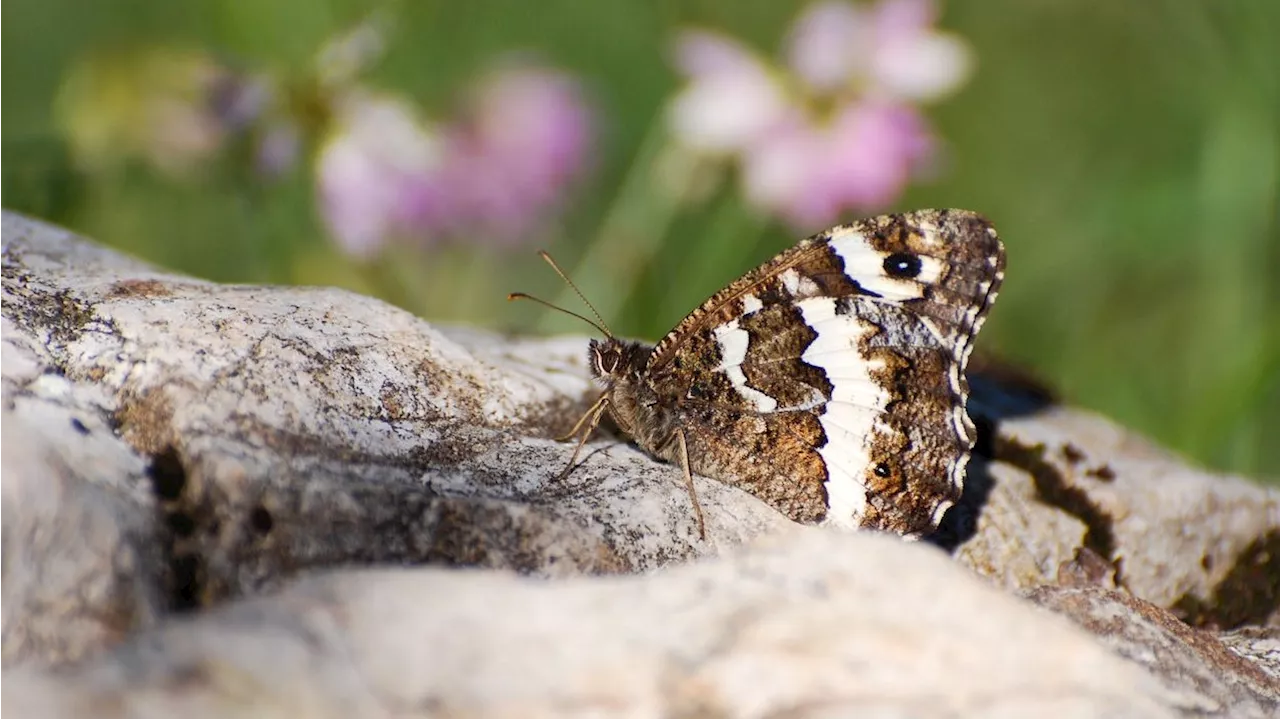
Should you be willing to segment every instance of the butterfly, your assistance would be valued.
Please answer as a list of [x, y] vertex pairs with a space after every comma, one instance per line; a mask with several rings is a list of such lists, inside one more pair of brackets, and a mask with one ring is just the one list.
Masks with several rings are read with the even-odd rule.
[[589, 368], [604, 391], [569, 436], [582, 432], [579, 451], [606, 411], [620, 430], [651, 456], [680, 465], [703, 534], [706, 528], [690, 475], [699, 474], [745, 490], [794, 521], [852, 529], [875, 529], [916, 539], [936, 529], [946, 509], [959, 499], [976, 432], [966, 410], [968, 388], [964, 372], [975, 338], [998, 293], [1005, 266], [1004, 248], [991, 224], [977, 213], [952, 208], [878, 216], [833, 228], [803, 240], [710, 297], [655, 345], [608, 336], [589, 343]]

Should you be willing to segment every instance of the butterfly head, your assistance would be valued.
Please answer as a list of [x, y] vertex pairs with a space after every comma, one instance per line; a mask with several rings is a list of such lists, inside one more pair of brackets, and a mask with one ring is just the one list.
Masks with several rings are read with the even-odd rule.
[[647, 347], [639, 343], [609, 338], [604, 340], [592, 340], [589, 345], [589, 365], [593, 376], [608, 388], [620, 383], [637, 381], [644, 368], [649, 351]]

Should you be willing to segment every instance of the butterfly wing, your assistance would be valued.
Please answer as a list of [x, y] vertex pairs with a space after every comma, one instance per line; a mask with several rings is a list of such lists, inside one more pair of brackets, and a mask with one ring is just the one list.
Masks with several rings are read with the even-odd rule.
[[930, 210], [868, 219], [812, 236], [722, 290], [689, 315], [653, 349], [646, 372], [655, 396], [687, 435], [692, 470], [747, 489], [798, 521], [887, 530], [914, 537], [934, 529], [946, 508], [958, 498], [976, 432], [964, 409], [968, 391], [963, 372], [976, 334], [995, 297], [1003, 275], [1004, 251], [990, 224], [976, 214], [958, 210]]

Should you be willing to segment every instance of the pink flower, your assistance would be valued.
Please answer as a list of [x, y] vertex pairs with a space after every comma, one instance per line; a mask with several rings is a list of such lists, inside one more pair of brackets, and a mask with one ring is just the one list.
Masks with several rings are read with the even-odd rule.
[[676, 139], [692, 150], [738, 161], [745, 193], [751, 203], [805, 228], [832, 223], [844, 210], [881, 208], [892, 203], [934, 151], [935, 143], [916, 104], [940, 98], [962, 84], [970, 65], [964, 43], [933, 29], [934, 7], [930, 0], [883, 0], [872, 7], [839, 2], [815, 3], [794, 22], [785, 45], [786, 68], [774, 68], [732, 39], [705, 32], [686, 33], [677, 41], [676, 64], [690, 81], [671, 103], [670, 126]]
[[409, 214], [405, 201], [417, 181], [440, 170], [443, 150], [439, 136], [417, 118], [410, 106], [393, 98], [353, 92], [339, 107], [334, 131], [321, 148], [317, 163], [317, 185], [322, 214], [330, 232], [343, 250], [356, 257], [371, 257], [393, 236], [403, 231], [404, 220]]
[[843, 2], [824, 2], [810, 6], [794, 23], [786, 39], [784, 52], [790, 69], [816, 93], [832, 93], [840, 91], [855, 78], [864, 73], [870, 63], [869, 49], [874, 39], [866, 9]]
[[780, 216], [799, 228], [830, 224], [844, 209], [884, 207], [895, 199], [916, 168], [932, 152], [932, 141], [919, 114], [900, 104], [866, 102], [847, 105], [828, 124], [816, 128], [799, 116], [778, 128], [743, 155], [742, 171], [745, 194], [752, 203]]
[[322, 212], [336, 240], [345, 251], [356, 256], [372, 256], [391, 238], [428, 244], [445, 240], [476, 240], [502, 245], [529, 238], [553, 210], [587, 165], [593, 117], [577, 84], [565, 75], [544, 68], [520, 66], [492, 73], [478, 84], [459, 119], [430, 127], [416, 118], [405, 103], [355, 93], [320, 157], [317, 176]]
[[931, 26], [936, 19], [936, 9], [932, 0], [884, 0], [877, 8], [877, 13], [871, 18], [877, 42], [869, 70], [873, 83], [887, 95], [906, 101], [927, 102], [937, 100], [951, 93], [966, 81], [971, 70], [972, 60], [968, 47], [957, 37], [936, 31]]
[[961, 85], [968, 75], [971, 64], [968, 48], [959, 39], [933, 29], [937, 9], [931, 0], [883, 0], [874, 6], [863, 7], [841, 2], [825, 2], [812, 5], [796, 21], [787, 40], [786, 54], [790, 68], [815, 93], [839, 94], [843, 90], [913, 102], [928, 102], [945, 96]]
[[519, 67], [490, 74], [475, 91], [466, 117], [452, 127], [448, 139], [448, 157], [444, 170], [459, 213], [468, 218], [467, 224], [498, 242], [508, 242], [527, 237], [586, 166], [593, 121], [580, 89], [568, 76], [541, 68]]
[[686, 32], [678, 38], [676, 46], [676, 65], [691, 81], [672, 102], [668, 118], [673, 132], [683, 143], [696, 150], [713, 153], [741, 152], [758, 138], [783, 123], [791, 108], [784, 88], [765, 63], [732, 39], [706, 32]]

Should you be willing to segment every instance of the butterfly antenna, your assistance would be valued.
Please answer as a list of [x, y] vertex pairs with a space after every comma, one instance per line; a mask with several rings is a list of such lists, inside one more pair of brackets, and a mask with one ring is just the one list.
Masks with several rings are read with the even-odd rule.
[[583, 319], [597, 328], [608, 338], [613, 339], [614, 335], [610, 332], [605, 322], [600, 314], [570, 278], [567, 274], [545, 250], [539, 250], [539, 256], [550, 265], [553, 269], [590, 310], [598, 322], [592, 322], [583, 316], [543, 302], [542, 304]]
[[549, 308], [574, 317], [588, 323], [609, 338], [614, 337], [607, 328], [585, 316], [558, 306], [534, 296], [521, 292], [517, 292], [508, 294], [507, 299], [511, 301], [523, 299], [532, 301]]

